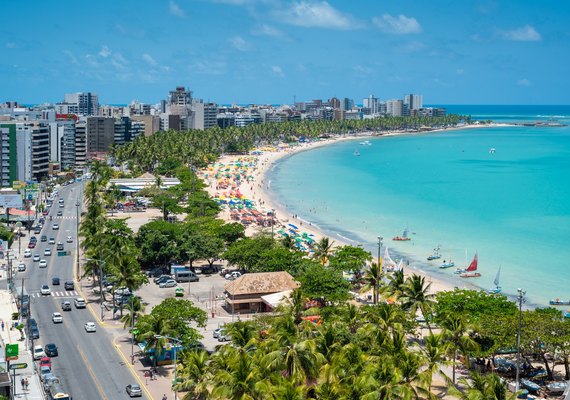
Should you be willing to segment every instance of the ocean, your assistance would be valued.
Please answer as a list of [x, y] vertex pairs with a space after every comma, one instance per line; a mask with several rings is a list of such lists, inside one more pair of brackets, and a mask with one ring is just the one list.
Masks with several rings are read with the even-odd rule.
[[[360, 140], [340, 142], [294, 154], [277, 162], [268, 173], [271, 197], [289, 212], [318, 227], [334, 240], [346, 240], [355, 245], [362, 245], [376, 256], [378, 237], [383, 237], [383, 246], [388, 246], [393, 259], [403, 259], [408, 269], [419, 269], [434, 277], [460, 287], [492, 288], [497, 270], [501, 267], [500, 283], [505, 295], [515, 295], [518, 287], [526, 290], [528, 305], [547, 305], [550, 298], [570, 299], [570, 265], [570, 127], [530, 127], [514, 126], [510, 127], [477, 128], [419, 135], [369, 139], [372, 146], [359, 145]], [[570, 106], [446, 106], [450, 113], [470, 114], [475, 119], [491, 119], [500, 123], [556, 120], [561, 123], [570, 124]], [[480, 278], [462, 279], [453, 273], [453, 268], [444, 270], [438, 268], [442, 261], [451, 259], [461, 268], [470, 262], [478, 252]], [[394, 242], [391, 237], [400, 235], [407, 226], [412, 238], [410, 242]], [[443, 259], [429, 262], [425, 259], [438, 246]]]

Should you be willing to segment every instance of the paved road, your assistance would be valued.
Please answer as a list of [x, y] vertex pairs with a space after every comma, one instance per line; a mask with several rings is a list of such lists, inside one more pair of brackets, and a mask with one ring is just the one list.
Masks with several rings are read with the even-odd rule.
[[[73, 303], [73, 299], [78, 296], [76, 291], [72, 290], [65, 291], [63, 285], [66, 280], [73, 280], [77, 235], [76, 202], [80, 194], [80, 183], [62, 188], [51, 209], [52, 221], [47, 218], [41, 234], [35, 235], [38, 239], [38, 246], [31, 252], [48, 261], [48, 268], [39, 268], [38, 263], [26, 258], [27, 271], [16, 275], [16, 287], [20, 287], [23, 277], [26, 290], [31, 298], [31, 314], [38, 322], [40, 333], [39, 344], [55, 343], [59, 350], [59, 356], [53, 359], [53, 371], [60, 379], [64, 387], [74, 399], [91, 400], [114, 400], [128, 397], [124, 389], [127, 384], [136, 382], [124, 360], [117, 351], [113, 344], [111, 335], [98, 325], [96, 333], [87, 333], [84, 329], [84, 324], [88, 321], [97, 321], [88, 309], [77, 309], [72, 305], [72, 311], [63, 312], [61, 308], [61, 301], [69, 300]], [[67, 256], [58, 256], [55, 245], [40, 241], [41, 235], [55, 238], [56, 243], [61, 241], [71, 254]], [[54, 311], [61, 312], [65, 321], [61, 324], [53, 324], [50, 317]], [[43, 296], [39, 293], [43, 284], [49, 284], [53, 295]], [[53, 276], [59, 277], [61, 281], [60, 286], [51, 286]], [[52, 249], [52, 255], [44, 258], [44, 250], [47, 246]], [[59, 197], [65, 199], [65, 208], [60, 208], [58, 204]], [[68, 235], [73, 236], [73, 243], [65, 243]], [[63, 210], [63, 217], [55, 216], [58, 210]], [[59, 224], [59, 230], [52, 230], [54, 222]]]

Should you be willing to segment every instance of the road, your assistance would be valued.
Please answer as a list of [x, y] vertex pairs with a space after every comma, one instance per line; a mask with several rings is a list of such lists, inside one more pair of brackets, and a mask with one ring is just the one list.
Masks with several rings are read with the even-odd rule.
[[[59, 189], [59, 194], [50, 210], [52, 221], [47, 217], [41, 233], [35, 235], [38, 239], [37, 247], [32, 250], [32, 254], [38, 254], [49, 262], [47, 268], [39, 268], [39, 262], [33, 262], [31, 258], [26, 259], [27, 268], [25, 272], [20, 272], [15, 276], [16, 288], [20, 288], [23, 277], [25, 289], [31, 298], [31, 314], [37, 320], [40, 332], [40, 339], [35, 341], [44, 346], [48, 343], [56, 343], [60, 355], [52, 360], [54, 374], [59, 377], [64, 387], [74, 399], [91, 400], [111, 400], [129, 398], [125, 391], [125, 385], [136, 382], [129, 368], [114, 346], [112, 335], [99, 325], [89, 309], [76, 309], [73, 304], [73, 299], [80, 296], [76, 290], [65, 291], [63, 285], [66, 280], [73, 280], [77, 235], [77, 211], [76, 202], [81, 194], [80, 182]], [[69, 255], [59, 257], [55, 245], [40, 241], [41, 235], [55, 238], [56, 243], [61, 242]], [[97, 333], [87, 333], [83, 327], [87, 321], [97, 322]], [[51, 316], [56, 310], [63, 315], [63, 324], [52, 324]], [[72, 302], [72, 311], [61, 311], [61, 304], [65, 299]], [[52, 295], [40, 295], [40, 289], [43, 284], [49, 284]], [[56, 275], [61, 281], [60, 286], [52, 286], [52, 279]], [[44, 250], [47, 246], [52, 249], [52, 256], [44, 256]], [[65, 201], [64, 207], [60, 209], [58, 201], [62, 197]], [[74, 242], [66, 243], [67, 236], [72, 236]], [[59, 230], [53, 230], [53, 224], [59, 224]], [[56, 215], [59, 210], [63, 211], [62, 217]]]

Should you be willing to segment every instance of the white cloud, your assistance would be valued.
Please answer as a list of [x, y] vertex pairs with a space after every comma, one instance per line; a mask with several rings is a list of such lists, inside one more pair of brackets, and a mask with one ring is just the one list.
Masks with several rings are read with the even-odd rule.
[[543, 39], [539, 32], [536, 31], [535, 28], [529, 25], [524, 26], [516, 29], [504, 31], [500, 31], [501, 36], [506, 40], [517, 41], [539, 41]]
[[145, 62], [149, 65], [152, 66], [157, 66], [158, 63], [157, 62], [152, 56], [146, 53], [144, 53], [142, 57]]
[[421, 26], [415, 18], [411, 17], [407, 17], [404, 15], [400, 15], [396, 17], [389, 14], [384, 14], [380, 17], [374, 17], [372, 21], [379, 29], [387, 33], [396, 34], [409, 34], [418, 33], [422, 31]]
[[517, 82], [517, 85], [526, 87], [531, 86], [531, 81], [525, 78], [521, 79], [520, 78]]
[[353, 68], [354, 71], [360, 74], [365, 74], [367, 75], [372, 73], [373, 72], [371, 68], [360, 65], [355, 65]]
[[285, 22], [293, 25], [305, 27], [314, 27], [347, 30], [357, 28], [358, 24], [354, 22], [349, 18], [333, 7], [326, 1], [300, 1], [294, 3], [289, 7], [281, 12], [280, 15]]
[[114, 53], [112, 58], [110, 62], [116, 69], [121, 70], [125, 70], [129, 62], [124, 58], [122, 54], [118, 53]]
[[249, 51], [253, 49], [250, 43], [249, 44], [246, 40], [239, 36], [236, 36], [229, 39], [230, 42], [234, 48], [240, 51]]
[[271, 67], [271, 71], [275, 74], [279, 76], [283, 77], [284, 75], [282, 68], [279, 66], [274, 65], [272, 66]]
[[102, 46], [102, 48], [100, 52], [97, 54], [103, 58], [106, 58], [112, 54], [112, 53], [108, 47], [106, 46]]
[[215, 75], [221, 75], [227, 73], [227, 66], [224, 60], [203, 60], [201, 61], [195, 61], [190, 67], [190, 71], [198, 74]]
[[181, 9], [179, 5], [172, 0], [169, 3], [169, 10], [172, 15], [183, 18], [186, 16], [185, 12]]
[[284, 35], [283, 32], [276, 28], [272, 26], [265, 24], [263, 24], [258, 27], [254, 28], [251, 33], [254, 35], [266, 36], [277, 37], [281, 37]]

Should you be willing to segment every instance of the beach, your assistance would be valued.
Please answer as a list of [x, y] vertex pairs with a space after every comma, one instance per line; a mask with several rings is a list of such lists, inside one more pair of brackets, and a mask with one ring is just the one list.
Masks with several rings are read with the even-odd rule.
[[[202, 171], [200, 176], [204, 179], [208, 191], [211, 196], [218, 199], [231, 197], [237, 193], [242, 198], [252, 200], [256, 209], [267, 215], [272, 215], [275, 222], [273, 233], [275, 237], [282, 237], [277, 231], [286, 232], [293, 227], [297, 227], [296, 232], [302, 237], [309, 237], [316, 241], [328, 235], [316, 226], [309, 220], [300, 218], [289, 210], [286, 204], [281, 204], [272, 191], [271, 182], [266, 175], [276, 162], [297, 153], [344, 141], [360, 141], [375, 137], [389, 137], [407, 135], [421, 135], [444, 131], [442, 129], [422, 132], [392, 132], [381, 135], [363, 133], [357, 136], [346, 136], [327, 139], [306, 143], [302, 143], [296, 146], [266, 147], [261, 150], [254, 151], [252, 155], [224, 155], [212, 166]], [[431, 285], [431, 291], [435, 293], [440, 291], [453, 290], [455, 285], [435, 277], [411, 265], [404, 269], [406, 275], [413, 273], [424, 276]], [[234, 179], [226, 189], [220, 187], [220, 178], [215, 176], [232, 168], [238, 169], [237, 165], [252, 164], [245, 170], [241, 168], [242, 175], [247, 174], [248, 179]], [[248, 224], [246, 228], [246, 235], [251, 236], [262, 230], [269, 232], [267, 227], [263, 228], [255, 224]], [[236, 222], [236, 217], [232, 218], [229, 207], [224, 207], [219, 217], [228, 222]], [[347, 238], [334, 237], [334, 246], [357, 245]], [[469, 125], [445, 130], [457, 130], [483, 127], [479, 125]], [[476, 288], [467, 281], [461, 286]], [[376, 262], [377, 256], [373, 251], [373, 257]]]

